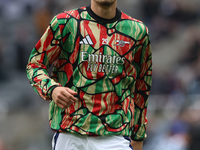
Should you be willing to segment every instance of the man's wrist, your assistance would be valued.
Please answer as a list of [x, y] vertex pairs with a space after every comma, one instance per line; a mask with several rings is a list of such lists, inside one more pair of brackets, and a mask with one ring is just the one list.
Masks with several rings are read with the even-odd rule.
[[50, 95], [52, 101], [52, 94], [55, 88], [60, 87], [59, 85], [56, 85], [52, 86], [50, 90]]

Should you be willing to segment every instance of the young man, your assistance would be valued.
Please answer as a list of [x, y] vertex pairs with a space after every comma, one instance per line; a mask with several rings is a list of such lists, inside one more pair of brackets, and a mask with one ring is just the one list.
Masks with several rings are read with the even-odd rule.
[[[142, 22], [132, 18], [116, 8], [117, 4], [117, 0], [91, 0], [91, 5], [59, 14], [53, 18], [49, 26], [31, 53], [27, 67], [27, 74], [31, 84], [36, 92], [45, 100], [50, 100], [49, 113], [49, 119], [50, 127], [56, 132], [53, 139], [53, 149], [58, 150], [131, 150], [130, 141], [134, 150], [142, 150], [143, 140], [146, 136], [146, 128], [147, 120], [146, 116], [148, 99], [151, 85], [152, 65], [152, 57], [148, 32], [147, 28]], [[48, 76], [48, 71], [51, 65], [53, 65], [53, 69], [51, 77]]]

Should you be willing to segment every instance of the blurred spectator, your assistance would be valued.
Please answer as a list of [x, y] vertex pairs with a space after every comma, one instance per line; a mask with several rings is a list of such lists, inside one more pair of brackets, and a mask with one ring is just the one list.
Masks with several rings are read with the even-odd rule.
[[23, 25], [19, 25], [19, 28], [16, 28], [14, 42], [14, 48], [16, 52], [16, 69], [19, 71], [23, 71], [23, 73], [26, 67], [28, 56], [26, 50], [27, 52], [27, 45], [29, 38], [30, 34], [28, 30], [25, 26], [23, 28]]
[[16, 20], [20, 18], [23, 14], [24, 12], [23, 5], [20, 5], [22, 4], [18, 2], [13, 0], [7, 0], [5, 1], [7, 2], [3, 1], [4, 6], [3, 4], [2, 11], [3, 17], [4, 17], [8, 20]]
[[154, 150], [187, 150], [188, 140], [188, 124], [182, 121], [178, 120], [174, 120], [172, 123], [171, 128], [167, 134], [162, 136], [164, 137], [160, 139], [157, 144]]
[[189, 33], [189, 37], [188, 46], [186, 51], [182, 56], [181, 54], [180, 60], [180, 64], [183, 65], [188, 65], [196, 61], [198, 58], [200, 54], [200, 37], [198, 29], [198, 27], [193, 26], [189, 26], [191, 27], [187, 27], [189, 28], [187, 29], [190, 34]]
[[160, 40], [160, 38], [165, 38], [176, 32], [176, 30], [183, 26], [185, 26], [198, 20], [199, 16], [199, 11], [198, 6], [193, 3], [185, 1], [173, 0], [143, 0], [142, 3], [144, 15], [144, 19], [147, 24], [149, 24], [150, 28], [151, 31], [154, 32], [153, 36], [153, 40], [155, 37], [155, 40]]
[[199, 77], [200, 77], [199, 73], [200, 65], [199, 66], [200, 60], [200, 38], [198, 28], [197, 28], [193, 26], [188, 28], [190, 34], [189, 36], [188, 47], [186, 48], [186, 52], [178, 59], [181, 61], [178, 61], [180, 66], [177, 72], [177, 78], [181, 81], [183, 89], [185, 89], [186, 92], [191, 94], [196, 93], [200, 93], [200, 81]]
[[198, 16], [197, 10], [198, 12], [198, 10], [196, 6], [191, 3], [182, 2], [177, 0], [175, 0], [176, 5], [176, 9], [174, 11], [170, 16], [170, 20], [171, 19], [175, 21], [179, 21], [177, 22], [183, 23], [185, 24], [190, 23], [194, 21], [196, 21], [196, 20]]
[[189, 132], [190, 136], [190, 144], [189, 142], [188, 150], [199, 150], [200, 146], [200, 123], [192, 125]]
[[34, 14], [34, 19], [37, 31], [39, 37], [41, 37], [41, 36], [44, 32], [49, 24], [54, 14], [53, 14], [55, 9], [58, 7], [56, 2], [54, 1], [56, 0], [46, 0], [44, 4], [44, 5], [39, 6], [36, 10]]
[[47, 27], [51, 19], [51, 15], [49, 11], [44, 7], [40, 7], [42, 8], [37, 8], [39, 9], [35, 12], [34, 17], [35, 24], [37, 31], [39, 37], [41, 37], [42, 33], [43, 34]]
[[144, 15], [144, 20], [145, 18], [146, 22], [149, 22], [154, 19], [154, 17], [158, 15], [160, 6], [160, 0], [142, 0], [142, 7]]
[[0, 37], [0, 82], [5, 81], [6, 77], [4, 70], [3, 57], [3, 53], [5, 52], [3, 52], [5, 44], [3, 39]]
[[6, 150], [6, 148], [5, 148], [2, 140], [0, 138], [0, 150]]

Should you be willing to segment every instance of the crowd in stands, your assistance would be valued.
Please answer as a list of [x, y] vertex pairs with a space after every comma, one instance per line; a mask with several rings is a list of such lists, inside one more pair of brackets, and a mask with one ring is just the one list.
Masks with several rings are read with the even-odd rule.
[[[145, 141], [144, 150], [198, 150], [200, 146], [199, 140], [200, 136], [200, 71], [200, 12], [199, 10], [200, 2], [193, 0], [138, 0], [126, 1], [132, 6], [133, 10], [129, 11], [133, 14], [128, 14], [134, 17], [134, 13], [139, 9], [141, 13], [137, 19], [141, 20], [148, 26], [150, 33], [153, 55], [153, 59], [158, 60], [160, 64], [153, 61], [155, 66], [153, 72], [153, 82], [151, 94], [149, 101], [149, 114], [148, 137]], [[29, 108], [34, 105], [33, 98], [27, 99], [32, 96], [30, 93], [20, 97], [16, 103], [25, 105], [14, 105], [11, 107], [7, 106], [3, 110], [3, 106], [7, 103], [12, 104], [17, 95], [11, 95], [10, 90], [13, 85], [15, 80], [26, 82], [28, 87], [28, 81], [25, 76], [25, 70], [29, 55], [33, 47], [45, 30], [51, 19], [55, 15], [65, 10], [84, 5], [85, 2], [89, 5], [89, 0], [87, 2], [76, 0], [0, 0], [0, 83], [1, 87], [0, 96], [0, 123], [5, 122], [7, 118], [2, 116], [2, 114], [8, 115], [12, 112], [11, 108], [15, 108], [16, 112], [24, 107], [29, 103]], [[4, 140], [0, 130], [0, 150], [9, 150], [16, 149], [11, 146], [7, 147], [9, 140]], [[20, 83], [16, 93], [23, 95], [25, 88]], [[122, 5], [123, 2], [119, 0], [117, 5], [126, 13], [126, 4]], [[169, 46], [169, 53], [165, 52], [161, 53], [162, 51], [166, 51]], [[162, 57], [166, 62], [168, 63], [162, 64]], [[2, 98], [10, 96], [10, 100]], [[27, 147], [27, 150], [31, 150], [31, 147]], [[140, 7], [134, 7], [135, 4]], [[4, 90], [4, 87], [9, 88]], [[167, 53], [167, 55], [161, 55]], [[13, 142], [13, 138], [10, 142]], [[37, 149], [37, 147], [32, 149]]]

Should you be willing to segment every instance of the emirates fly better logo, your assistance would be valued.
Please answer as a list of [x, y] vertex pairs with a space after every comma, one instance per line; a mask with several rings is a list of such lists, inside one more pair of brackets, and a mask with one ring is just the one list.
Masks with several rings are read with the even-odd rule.
[[[119, 67], [119, 66], [124, 64], [125, 63], [125, 59], [124, 57], [109, 55], [105, 55], [100, 52], [101, 53], [95, 54], [91, 54], [87, 52], [81, 52], [81, 62], [88, 62], [87, 65], [87, 71], [96, 72], [114, 73], [118, 73]], [[84, 45], [94, 45], [90, 36], [88, 35], [80, 41], [79, 44]], [[131, 43], [126, 41], [120, 40], [116, 40], [116, 42], [115, 46], [118, 46], [123, 47], [127, 44], [129, 44]], [[104, 45], [108, 45], [108, 39], [103, 38], [102, 40], [102, 44]]]
[[118, 56], [104, 55], [100, 52], [99, 54], [91, 54], [87, 52], [81, 52], [81, 61], [84, 62], [88, 62], [87, 67], [87, 71], [96, 72], [114, 73], [118, 73], [119, 65], [123, 65], [125, 62], [125, 58], [123, 57]]

